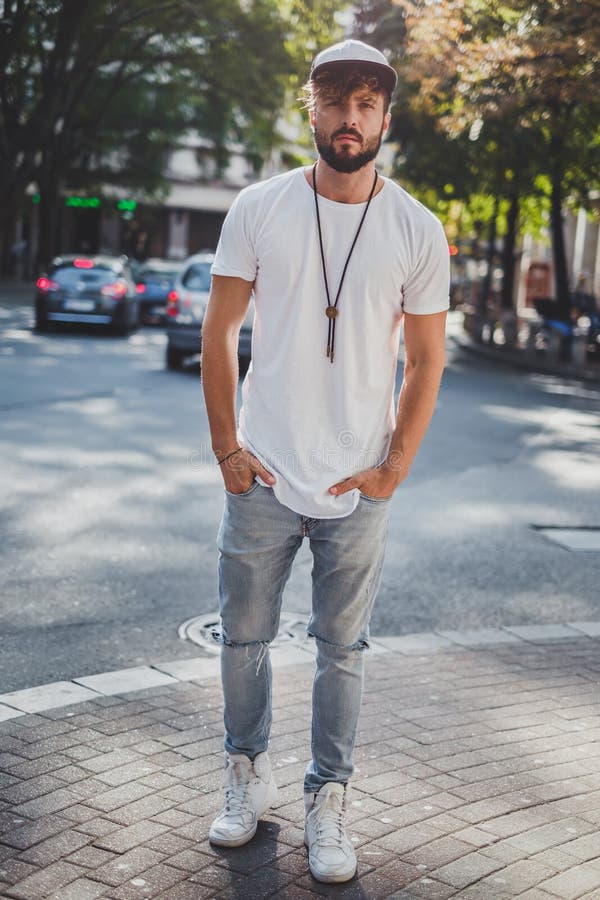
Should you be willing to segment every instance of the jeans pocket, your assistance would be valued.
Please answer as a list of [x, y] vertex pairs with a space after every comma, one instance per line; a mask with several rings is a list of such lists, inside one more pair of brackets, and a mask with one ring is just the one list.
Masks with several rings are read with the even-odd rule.
[[247, 497], [251, 495], [256, 489], [259, 485], [257, 480], [255, 478], [248, 489], [242, 492], [238, 493], [232, 492], [225, 489], [226, 494], [231, 497]]
[[369, 502], [374, 503], [385, 503], [389, 502], [392, 498], [392, 496], [388, 497], [376, 498], [378, 497], [372, 497], [361, 492], [359, 492], [360, 498]]

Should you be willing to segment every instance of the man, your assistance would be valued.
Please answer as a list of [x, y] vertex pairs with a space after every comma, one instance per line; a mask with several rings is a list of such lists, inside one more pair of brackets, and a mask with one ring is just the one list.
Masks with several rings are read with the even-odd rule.
[[[213, 446], [225, 482], [225, 509], [219, 533], [219, 586], [222, 622], [222, 676], [225, 704], [226, 802], [210, 829], [210, 841], [221, 846], [239, 846], [254, 837], [258, 820], [277, 798], [267, 751], [271, 721], [271, 672], [268, 647], [277, 632], [283, 590], [296, 552], [306, 535], [314, 557], [312, 614], [307, 631], [316, 639], [317, 656], [312, 719], [312, 758], [305, 775], [306, 837], [311, 873], [322, 882], [342, 882], [354, 877], [357, 859], [343, 823], [347, 782], [351, 775], [369, 620], [381, 574], [390, 498], [407, 475], [434, 409], [444, 363], [444, 332], [449, 280], [448, 247], [439, 221], [401, 188], [376, 173], [374, 161], [390, 120], [388, 109], [397, 75], [382, 53], [358, 41], [347, 41], [322, 51], [315, 59], [305, 91], [318, 157], [314, 168], [298, 169], [243, 190], [226, 216], [214, 265], [211, 295], [203, 328], [203, 382]], [[255, 299], [252, 362], [243, 384], [243, 402], [236, 428], [237, 342], [252, 291]], [[400, 326], [403, 317], [406, 353], [404, 377], [396, 416], [393, 401]]]

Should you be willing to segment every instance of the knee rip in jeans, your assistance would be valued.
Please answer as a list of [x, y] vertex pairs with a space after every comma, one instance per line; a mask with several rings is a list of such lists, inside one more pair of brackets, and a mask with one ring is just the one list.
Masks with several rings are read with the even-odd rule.
[[270, 641], [259, 641], [237, 642], [229, 640], [225, 634], [221, 631], [214, 630], [212, 634], [213, 639], [222, 646], [226, 646], [234, 650], [244, 650], [246, 658], [248, 662], [252, 661], [254, 655], [250, 655], [250, 648], [259, 648], [256, 658], [256, 675], [258, 675], [261, 667], [267, 656], [269, 649]]
[[323, 649], [332, 648], [339, 650], [361, 651], [365, 651], [369, 649], [369, 641], [363, 637], [360, 638], [352, 644], [344, 644], [326, 639], [308, 630], [308, 637], [314, 637], [317, 642], [323, 644]]

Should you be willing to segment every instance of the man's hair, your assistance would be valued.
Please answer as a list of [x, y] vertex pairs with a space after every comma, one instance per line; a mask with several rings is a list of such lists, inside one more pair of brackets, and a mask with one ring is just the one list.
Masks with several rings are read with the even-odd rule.
[[300, 98], [305, 108], [313, 112], [318, 99], [343, 99], [348, 97], [356, 91], [366, 89], [375, 94], [382, 94], [384, 103], [384, 114], [388, 111], [391, 100], [390, 94], [382, 85], [376, 74], [356, 68], [350, 68], [335, 71], [331, 69], [320, 72], [314, 80], [309, 80], [303, 85]]

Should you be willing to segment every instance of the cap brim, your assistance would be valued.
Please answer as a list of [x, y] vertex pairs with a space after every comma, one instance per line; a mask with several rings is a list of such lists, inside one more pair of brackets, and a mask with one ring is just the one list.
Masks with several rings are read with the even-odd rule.
[[394, 69], [389, 66], [373, 62], [361, 60], [335, 60], [328, 62], [319, 64], [311, 70], [310, 78], [313, 80], [320, 74], [326, 71], [347, 69], [355, 69], [359, 71], [376, 74], [382, 86], [392, 95], [397, 83], [397, 74]]

